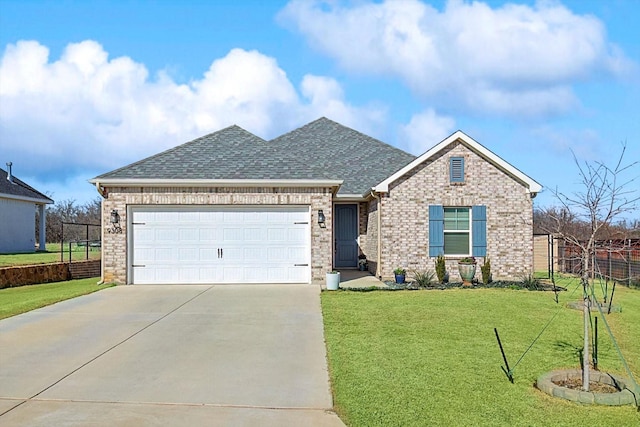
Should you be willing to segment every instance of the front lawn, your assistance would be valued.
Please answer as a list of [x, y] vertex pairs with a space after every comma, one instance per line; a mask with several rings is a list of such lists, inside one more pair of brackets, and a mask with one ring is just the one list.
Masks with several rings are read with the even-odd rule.
[[96, 285], [100, 278], [88, 278], [47, 284], [24, 286], [20, 287], [0, 289], [0, 319], [9, 317], [26, 312], [58, 302], [94, 292], [113, 285]]
[[[69, 259], [69, 245], [65, 244], [61, 256], [61, 247], [60, 243], [47, 243], [47, 251], [41, 252], [24, 253], [16, 254], [0, 254], [0, 267], [7, 267], [21, 265], [29, 265], [60, 262], [62, 257], [66, 263]], [[72, 260], [77, 261], [87, 259], [87, 246], [78, 246], [74, 242], [71, 246], [71, 254]], [[101, 259], [101, 252], [100, 248], [89, 247], [88, 259]]]
[[[640, 425], [640, 415], [633, 406], [616, 407], [584, 406], [551, 397], [534, 388], [533, 384], [540, 374], [557, 368], [579, 367], [579, 349], [582, 344], [582, 313], [564, 307], [565, 302], [580, 298], [581, 290], [570, 295], [577, 283], [563, 283], [569, 290], [560, 294], [560, 308], [557, 317], [516, 368], [515, 363], [558, 309], [552, 292], [499, 289], [462, 289], [421, 291], [323, 292], [321, 297], [329, 363], [336, 410], [348, 426], [477, 426], [482, 425], [527, 426]], [[613, 302], [622, 306], [623, 312], [606, 316], [636, 379], [640, 381], [640, 293], [618, 285]], [[599, 318], [599, 363], [601, 369], [626, 375], [607, 336], [603, 323]], [[515, 384], [510, 383], [499, 367], [503, 364], [493, 327], [498, 329], [515, 378]]]

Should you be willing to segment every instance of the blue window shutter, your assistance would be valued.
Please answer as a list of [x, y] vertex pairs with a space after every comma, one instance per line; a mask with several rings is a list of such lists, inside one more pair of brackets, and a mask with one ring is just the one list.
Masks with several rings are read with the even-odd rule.
[[486, 206], [479, 205], [472, 207], [472, 256], [485, 257], [486, 255]]
[[429, 257], [435, 257], [444, 253], [444, 209], [442, 205], [429, 205]]
[[449, 167], [450, 175], [450, 182], [464, 182], [464, 157], [451, 157], [450, 160], [450, 169]]

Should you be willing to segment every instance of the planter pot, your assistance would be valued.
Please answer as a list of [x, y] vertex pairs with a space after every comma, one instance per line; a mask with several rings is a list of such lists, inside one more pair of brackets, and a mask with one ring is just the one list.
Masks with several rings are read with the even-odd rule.
[[367, 265], [365, 264], [360, 264], [359, 267], [359, 271], [366, 271], [367, 269]]
[[403, 284], [405, 281], [405, 275], [403, 275], [395, 274], [395, 282], [398, 284]]
[[476, 270], [476, 264], [471, 264], [459, 263], [458, 266], [459, 274], [463, 281], [463, 286], [471, 286], [473, 278], [474, 278]]
[[339, 272], [337, 273], [326, 273], [326, 286], [327, 290], [338, 290], [339, 288], [340, 278], [340, 274]]

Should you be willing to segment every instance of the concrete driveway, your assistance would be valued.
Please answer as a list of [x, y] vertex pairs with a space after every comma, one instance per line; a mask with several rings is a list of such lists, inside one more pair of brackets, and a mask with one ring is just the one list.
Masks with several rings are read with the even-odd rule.
[[318, 287], [307, 285], [242, 285], [236, 286], [174, 285], [170, 286], [119, 286], [0, 321], [0, 426], [197, 426], [204, 425], [255, 426], [344, 426], [332, 410]]

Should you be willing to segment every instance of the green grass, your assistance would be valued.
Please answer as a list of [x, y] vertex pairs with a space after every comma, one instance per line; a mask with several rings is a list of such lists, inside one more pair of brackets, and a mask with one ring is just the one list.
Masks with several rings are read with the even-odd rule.
[[[568, 426], [601, 425], [640, 426], [640, 415], [633, 406], [617, 407], [583, 406], [549, 396], [532, 387], [538, 376], [553, 369], [579, 366], [579, 349], [582, 345], [581, 312], [565, 308], [563, 303], [580, 298], [580, 290], [570, 295], [578, 282], [566, 280], [558, 284], [570, 288], [560, 295], [560, 307], [554, 303], [554, 293], [499, 289], [459, 289], [440, 291], [323, 292], [321, 297], [330, 370], [336, 410], [348, 426]], [[615, 303], [622, 305], [624, 312], [608, 315], [608, 320], [636, 379], [640, 381], [640, 292], [619, 286], [616, 290]], [[600, 319], [599, 361], [601, 370], [625, 374]], [[515, 383], [511, 384], [499, 367], [503, 364], [493, 327], [498, 329], [515, 378]], [[555, 313], [556, 318], [530, 351], [514, 369], [516, 362]]]
[[[60, 249], [60, 243], [47, 243], [47, 251], [43, 252], [39, 252], [18, 254], [6, 254], [0, 255], [0, 267], [6, 267], [20, 265], [28, 265], [50, 263], [60, 262], [61, 258]], [[72, 243], [71, 253], [73, 261], [77, 261], [86, 259], [86, 248], [77, 246]], [[89, 259], [100, 259], [101, 255], [101, 250], [92, 247], [89, 251]], [[66, 243], [64, 246], [64, 261], [68, 261], [69, 257], [69, 247]]]
[[114, 285], [96, 285], [100, 278], [88, 278], [47, 284], [24, 286], [20, 287], [0, 289], [0, 319], [6, 318], [65, 300], [97, 291]]

